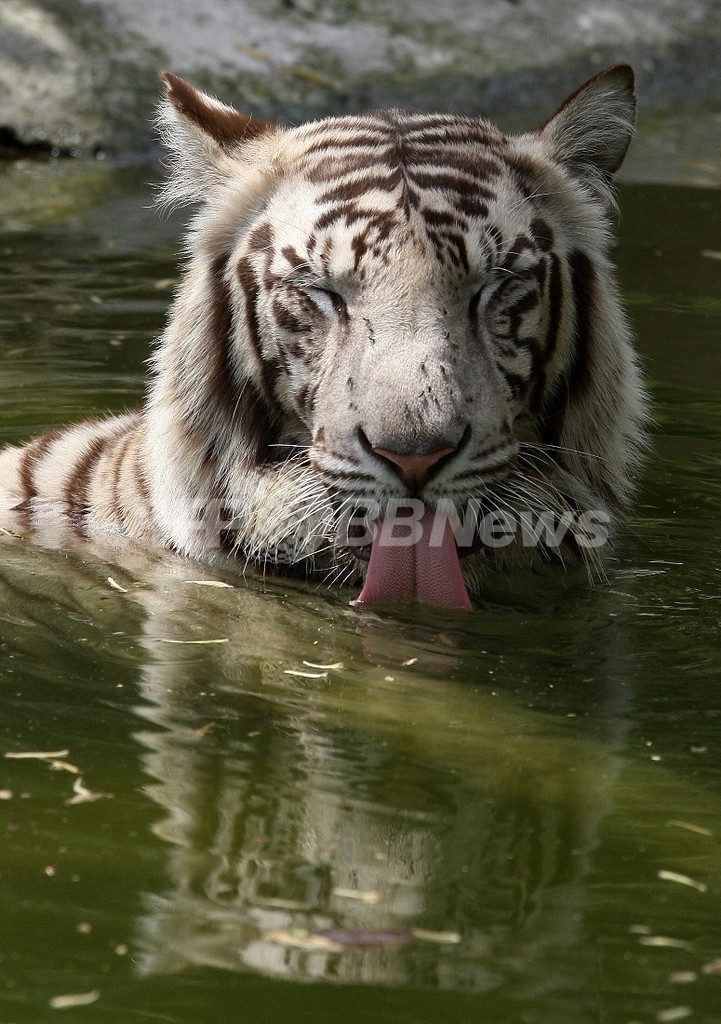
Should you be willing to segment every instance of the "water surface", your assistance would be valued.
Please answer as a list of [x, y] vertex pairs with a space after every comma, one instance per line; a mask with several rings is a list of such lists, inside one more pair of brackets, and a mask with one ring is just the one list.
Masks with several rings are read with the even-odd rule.
[[[721, 491], [721, 210], [718, 191], [630, 184], [622, 189], [619, 261], [623, 288], [652, 388], [658, 426], [637, 505], [606, 583], [592, 588], [574, 571], [500, 581], [471, 617], [422, 608], [383, 612], [351, 609], [348, 595], [277, 578], [249, 580], [184, 561], [79, 549], [54, 551], [5, 538], [0, 549], [0, 750], [47, 755], [0, 760], [0, 1020], [5, 1024], [51, 1020], [213, 1022], [335, 1021], [572, 1024], [721, 1020], [721, 573], [719, 556]], [[8, 167], [0, 173], [5, 228], [0, 243], [0, 442], [14, 441], [85, 416], [125, 410], [140, 402], [149, 344], [160, 331], [176, 274], [177, 226], [148, 211], [151, 172], [62, 165]]]

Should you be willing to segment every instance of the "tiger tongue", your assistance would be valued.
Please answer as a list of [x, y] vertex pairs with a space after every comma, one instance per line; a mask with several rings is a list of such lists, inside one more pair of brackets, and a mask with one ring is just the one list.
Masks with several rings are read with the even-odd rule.
[[446, 519], [441, 539], [434, 535], [435, 510], [428, 508], [418, 522], [420, 537], [414, 544], [402, 544], [404, 538], [393, 537], [393, 530], [385, 530], [383, 520], [376, 521], [369, 564], [364, 585], [356, 603], [404, 602], [415, 601], [469, 611], [472, 607], [465, 586], [451, 524]]

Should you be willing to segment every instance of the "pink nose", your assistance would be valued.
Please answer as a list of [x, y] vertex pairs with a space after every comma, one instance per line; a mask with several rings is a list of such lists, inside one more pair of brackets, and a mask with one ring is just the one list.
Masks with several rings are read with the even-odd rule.
[[392, 463], [395, 470], [404, 482], [414, 489], [422, 487], [432, 476], [434, 468], [441, 459], [457, 450], [458, 445], [449, 445], [430, 452], [405, 454], [378, 447], [372, 449], [375, 454]]

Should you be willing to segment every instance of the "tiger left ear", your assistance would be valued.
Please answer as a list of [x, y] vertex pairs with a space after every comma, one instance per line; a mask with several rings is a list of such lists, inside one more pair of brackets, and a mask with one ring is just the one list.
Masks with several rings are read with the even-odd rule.
[[607, 179], [621, 166], [634, 132], [636, 115], [635, 77], [633, 68], [628, 63], [618, 63], [607, 68], [593, 77], [567, 98], [554, 115], [538, 129], [537, 133], [549, 147], [554, 158], [582, 176], [590, 175]]
[[204, 93], [176, 75], [164, 70], [160, 76], [164, 83], [167, 100], [188, 126], [200, 131], [224, 150], [230, 150], [273, 129], [274, 125], [241, 112]]
[[166, 98], [159, 106], [157, 122], [162, 141], [171, 152], [171, 176], [161, 192], [160, 202], [170, 206], [187, 202], [204, 201], [212, 197], [215, 190], [231, 177], [238, 168], [238, 159], [244, 152], [245, 147], [264, 135], [278, 131], [277, 126], [241, 112], [204, 93], [178, 76], [166, 71], [161, 73], [165, 88]]

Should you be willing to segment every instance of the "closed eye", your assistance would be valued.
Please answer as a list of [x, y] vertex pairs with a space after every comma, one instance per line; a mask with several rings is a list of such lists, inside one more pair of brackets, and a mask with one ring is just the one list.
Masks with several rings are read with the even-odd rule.
[[343, 317], [347, 316], [347, 309], [346, 302], [340, 294], [332, 289], [318, 286], [306, 286], [304, 290], [307, 295], [322, 312], [329, 316], [334, 315]]
[[469, 301], [469, 313], [472, 317], [477, 313], [479, 308], [484, 307], [492, 295], [498, 288], [503, 283], [503, 279], [494, 276], [488, 278], [474, 290]]
[[469, 312], [471, 316], [476, 315], [479, 308], [483, 308], [495, 294], [508, 284], [523, 280], [524, 276], [504, 268], [495, 268], [486, 280], [474, 290], [469, 303]]

